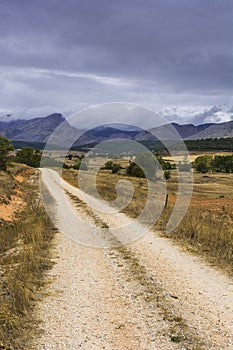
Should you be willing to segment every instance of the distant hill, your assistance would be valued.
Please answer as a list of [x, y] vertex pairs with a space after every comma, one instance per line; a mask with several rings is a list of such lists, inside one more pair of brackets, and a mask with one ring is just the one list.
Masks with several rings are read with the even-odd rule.
[[59, 125], [65, 120], [63, 116], [59, 113], [55, 113], [43, 118], [36, 118], [28, 120], [16, 120], [8, 122], [0, 122], [0, 132], [5, 134], [6, 137], [12, 140], [16, 140], [34, 142], [46, 142], [48, 138], [51, 134], [57, 127]]
[[36, 118], [28, 120], [15, 120], [8, 122], [0, 122], [0, 132], [5, 134], [5, 136], [12, 140], [46, 142], [49, 136], [56, 128], [60, 124], [64, 121], [64, 117], [59, 113], [55, 113], [43, 118]]
[[228, 121], [230, 122], [227, 122], [215, 124], [210, 125], [207, 129], [202, 130], [196, 134], [190, 135], [189, 139], [195, 140], [198, 139], [217, 138], [222, 138], [233, 137], [233, 121]]
[[131, 130], [117, 129], [116, 127], [102, 126], [94, 128], [85, 132], [80, 138], [77, 143], [77, 145], [95, 143], [103, 142], [103, 141], [116, 138], [130, 139], [138, 141], [150, 141], [167, 140], [169, 141], [176, 140], [180, 137], [182, 139], [195, 139], [216, 138], [220, 138], [233, 137], [233, 122], [228, 122], [224, 123], [209, 123], [201, 124], [196, 126], [192, 124], [186, 124], [182, 125], [175, 123], [167, 124], [160, 126], [148, 130], [139, 129]]
[[55, 113], [45, 117], [41, 117], [28, 120], [16, 120], [8, 122], [0, 122], [0, 134], [4, 134], [8, 138], [15, 141], [33, 142], [42, 143], [46, 143], [51, 135], [58, 126], [60, 127], [53, 138], [52, 143], [56, 145], [61, 143], [64, 147], [71, 137], [78, 137], [80, 135], [81, 131], [72, 127], [65, 119], [60, 113]]
[[112, 127], [103, 125], [89, 130], [84, 133], [83, 134], [75, 144], [76, 145], [83, 145], [93, 143], [99, 143], [107, 140], [120, 138], [127, 139], [135, 139], [138, 134], [144, 130], [137, 128], [137, 130], [129, 130], [119, 129], [115, 127]]
[[133, 128], [125, 128], [120, 125], [103, 125], [89, 130], [85, 132], [71, 126], [65, 118], [59, 113], [55, 113], [46, 117], [36, 118], [28, 120], [17, 120], [6, 122], [0, 122], [0, 134], [4, 135], [15, 142], [40, 143], [45, 144], [56, 128], [57, 130], [50, 143], [62, 147], [66, 147], [72, 139], [76, 140], [73, 146], [92, 144], [96, 144], [108, 140], [117, 138], [130, 139], [142, 142], [154, 142], [160, 140], [174, 141], [178, 139], [177, 132], [183, 140], [189, 140], [233, 137], [233, 121], [221, 123], [207, 123], [198, 125], [188, 124], [181, 125], [176, 123], [166, 124], [146, 131], [137, 127]]
[[138, 141], [152, 141], [156, 138], [160, 140], [176, 140], [177, 138], [177, 132], [180, 136], [180, 138], [185, 139], [202, 131], [208, 128], [214, 124], [206, 123], [208, 124], [203, 124], [196, 126], [192, 124], [188, 124], [180, 125], [176, 123], [170, 123], [172, 124], [167, 124], [157, 127], [153, 128], [149, 130], [149, 134], [147, 131], [140, 132], [142, 133], [137, 134], [136, 139]]

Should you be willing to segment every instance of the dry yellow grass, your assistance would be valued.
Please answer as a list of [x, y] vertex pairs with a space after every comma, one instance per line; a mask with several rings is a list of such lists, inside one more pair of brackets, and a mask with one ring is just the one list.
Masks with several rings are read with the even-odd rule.
[[[210, 155], [214, 156], [219, 155], [223, 156], [232, 155], [232, 152], [216, 152], [212, 151], [206, 152], [190, 151], [189, 154], [190, 154], [189, 159], [192, 162], [194, 162], [197, 157], [207, 155], [207, 154]], [[175, 160], [176, 161], [183, 161], [183, 156], [176, 156], [172, 158], [171, 156], [164, 156], [163, 158], [166, 160], [171, 161], [171, 162]]]
[[[1, 221], [0, 232], [0, 349], [31, 349], [30, 342], [35, 334], [35, 321], [33, 315], [33, 308], [38, 297], [39, 289], [43, 285], [44, 281], [43, 277], [47, 269], [51, 267], [50, 253], [50, 249], [54, 231], [48, 218], [42, 206], [37, 206], [36, 210], [33, 209], [32, 202], [37, 195], [38, 191], [38, 187], [31, 185], [27, 182], [19, 184], [24, 191], [23, 199], [26, 203], [25, 207], [18, 215], [17, 220], [10, 222]], [[11, 174], [5, 174], [4, 181], [10, 186], [12, 178]]]

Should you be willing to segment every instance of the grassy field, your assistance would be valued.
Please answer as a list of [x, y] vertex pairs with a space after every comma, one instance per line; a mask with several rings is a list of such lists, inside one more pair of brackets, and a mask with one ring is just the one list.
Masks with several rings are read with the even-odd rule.
[[[193, 251], [204, 254], [210, 262], [218, 265], [225, 269], [232, 274], [233, 264], [233, 178], [233, 174], [211, 174], [205, 175], [199, 174], [195, 174], [194, 179], [194, 185], [192, 199], [186, 215], [181, 223], [171, 236], [171, 238], [180, 241]], [[159, 229], [163, 230], [172, 210], [175, 200], [174, 192], [172, 192], [174, 184], [171, 178], [168, 187], [170, 191], [168, 205], [164, 211], [157, 225]]]
[[[232, 152], [226, 152], [208, 151], [209, 152], [205, 151], [201, 152], [195, 151], [190, 151], [189, 154], [189, 158], [191, 162], [194, 162], [197, 157], [206, 155], [217, 156], [228, 156], [232, 154]], [[173, 162], [174, 160], [177, 161], [181, 161], [183, 160], [183, 156], [177, 156], [173, 157], [169, 156], [164, 156], [163, 158], [166, 160]]]
[[[177, 229], [171, 234], [166, 236], [179, 242], [194, 252], [200, 253], [205, 256], [210, 262], [222, 267], [232, 273], [233, 261], [233, 174], [226, 174], [216, 173], [207, 175], [199, 174], [194, 174], [194, 185], [191, 203], [185, 217]], [[122, 211], [131, 217], [137, 217], [141, 212], [146, 202], [148, 187], [146, 179], [125, 176], [121, 175], [113, 174], [108, 170], [99, 170], [97, 178], [97, 189], [101, 197], [110, 202], [115, 200], [117, 196], [116, 187], [117, 182], [122, 179], [130, 181], [134, 188], [134, 194], [132, 200]], [[172, 171], [171, 179], [167, 180], [168, 202], [167, 207], [163, 210], [162, 214], [154, 227], [155, 230], [159, 230], [165, 236], [165, 228], [172, 211], [177, 195], [177, 176], [176, 171]], [[63, 174], [63, 178], [75, 186], [78, 186], [78, 171], [64, 169]], [[89, 180], [87, 176], [86, 187], [89, 193], [93, 192], [95, 180], [90, 176]], [[157, 203], [156, 199], [152, 205], [153, 210], [156, 210]], [[124, 185], [123, 187], [123, 198], [124, 196]]]
[[[6, 201], [9, 207], [17, 194], [23, 204], [7, 221], [2, 219], [0, 222], [0, 349], [30, 349], [38, 325], [33, 314], [34, 307], [40, 295], [40, 289], [45, 282], [44, 276], [46, 271], [51, 267], [50, 251], [54, 234], [54, 230], [43, 208], [39, 203], [37, 177], [34, 173], [35, 171], [27, 167], [17, 165], [7, 173], [0, 172], [1, 196], [4, 200], [0, 206], [0, 213]], [[33, 183], [29, 179], [33, 178]]]

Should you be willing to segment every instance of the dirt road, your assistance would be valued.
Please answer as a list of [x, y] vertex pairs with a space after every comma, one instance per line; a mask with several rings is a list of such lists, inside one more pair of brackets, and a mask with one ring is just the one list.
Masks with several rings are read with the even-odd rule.
[[[59, 231], [67, 232], [71, 239], [59, 232], [56, 241], [56, 263], [49, 276], [54, 280], [47, 291], [48, 295], [41, 304], [38, 313], [43, 322], [43, 332], [34, 349], [65, 349], [69, 350], [82, 349], [90, 350], [101, 349], [113, 350], [122, 349], [162, 350], [177, 349], [233, 349], [233, 281], [200, 259], [183, 251], [168, 239], [159, 237], [155, 232], [148, 232], [141, 238], [128, 245], [111, 247], [101, 249], [92, 247], [108, 239], [107, 235], [100, 235], [98, 229], [119, 227], [131, 220], [124, 215], [106, 213], [103, 203], [88, 197], [89, 205], [92, 201], [94, 209], [86, 205], [81, 192], [63, 181], [64, 195], [59, 194], [60, 180], [54, 172], [47, 170], [42, 170], [42, 177], [56, 204], [53, 208], [53, 216]], [[86, 239], [88, 247], [73, 240]], [[140, 232], [141, 227], [135, 223], [135, 230]], [[89, 223], [89, 231], [85, 224]]]

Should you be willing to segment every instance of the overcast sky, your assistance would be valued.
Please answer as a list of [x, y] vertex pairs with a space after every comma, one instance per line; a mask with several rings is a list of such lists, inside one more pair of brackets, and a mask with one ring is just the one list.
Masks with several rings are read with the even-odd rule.
[[158, 111], [172, 107], [175, 115], [177, 108], [191, 111], [198, 109], [198, 122], [203, 118], [201, 109], [205, 107], [205, 114], [215, 105], [224, 104], [233, 105], [232, 93], [233, 89], [233, 0], [71, 0], [62, 1], [54, 0], [0, 0], [0, 118], [8, 113], [22, 117], [43, 116], [56, 111], [68, 115], [93, 104], [122, 101], [140, 104]]

